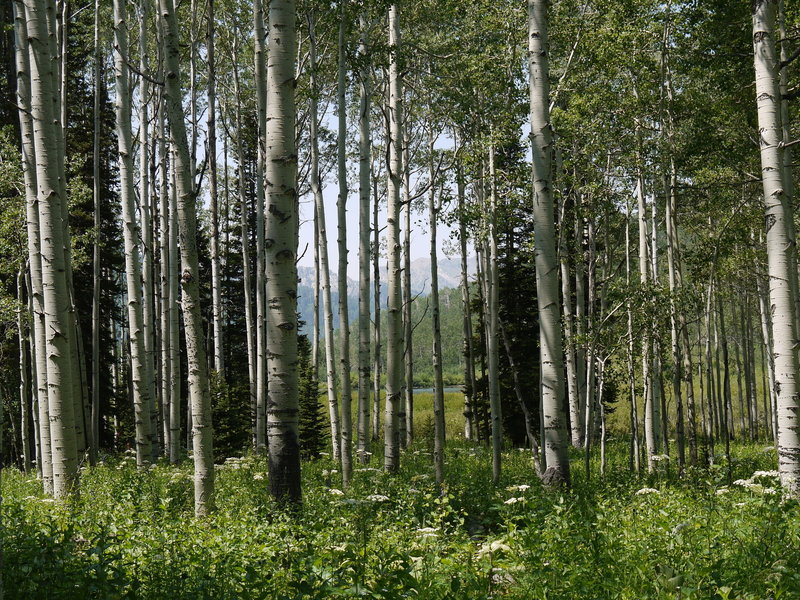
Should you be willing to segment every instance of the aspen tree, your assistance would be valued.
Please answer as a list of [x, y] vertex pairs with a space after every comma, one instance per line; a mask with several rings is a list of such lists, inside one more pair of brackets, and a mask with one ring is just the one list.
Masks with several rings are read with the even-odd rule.
[[359, 57], [364, 63], [359, 73], [359, 249], [358, 259], [359, 263], [358, 370], [358, 409], [357, 453], [359, 460], [363, 463], [367, 462], [370, 438], [370, 265], [371, 255], [370, 251], [371, 133], [370, 113], [371, 109], [371, 83], [368, 48], [368, 33], [366, 20], [363, 14], [360, 18], [361, 36], [359, 47]]
[[37, 406], [36, 417], [39, 423], [38, 448], [37, 453], [44, 493], [53, 494], [53, 470], [48, 402], [46, 338], [41, 243], [39, 228], [39, 207], [36, 152], [34, 137], [34, 124], [31, 109], [30, 50], [26, 25], [25, 6], [22, 0], [14, 0], [14, 26], [17, 73], [17, 98], [22, 144], [22, 168], [25, 187], [28, 254], [28, 267], [30, 275], [30, 303], [32, 319], [32, 360], [35, 376], [34, 386]]
[[266, 155], [265, 144], [267, 121], [267, 85], [264, 13], [263, 0], [253, 0], [254, 30], [255, 91], [256, 95], [258, 132], [257, 139], [256, 188], [256, 256], [255, 266], [256, 302], [256, 434], [256, 450], [260, 453], [265, 452], [267, 447], [266, 431], [267, 381], [266, 330], [266, 317], [264, 236], [265, 220], [264, 212]]
[[211, 241], [212, 289], [213, 347], [214, 368], [220, 376], [224, 378], [223, 335], [223, 313], [221, 291], [220, 243], [218, 197], [218, 174], [216, 152], [217, 137], [216, 132], [216, 74], [215, 51], [215, 30], [216, 26], [214, 8], [215, 0], [207, 0], [207, 33], [206, 48], [208, 67], [207, 98], [208, 104], [207, 129], [208, 133], [207, 150], [207, 159], [209, 163], [209, 185], [211, 218], [212, 222]]
[[[257, 401], [256, 352], [255, 326], [253, 320], [252, 277], [251, 270], [249, 220], [249, 210], [246, 191], [244, 173], [245, 158], [242, 140], [241, 92], [238, 68], [233, 68], [234, 92], [236, 98], [235, 119], [237, 135], [235, 137], [236, 159], [238, 164], [238, 191], [240, 207], [240, 223], [242, 246], [242, 259], [244, 304], [248, 361], [248, 375], [251, 411], [251, 417], [253, 428], [253, 446], [257, 449], [257, 417], [258, 405]], [[238, 66], [238, 39], [234, 37], [232, 63]]]
[[214, 509], [214, 471], [212, 439], [211, 404], [203, 328], [200, 311], [199, 274], [196, 241], [196, 191], [191, 177], [189, 150], [181, 100], [182, 96], [179, 60], [179, 43], [176, 17], [172, 0], [158, 0], [164, 25], [165, 86], [164, 91], [174, 155], [175, 190], [177, 202], [177, 222], [180, 241], [182, 299], [189, 380], [189, 395], [192, 418], [192, 444], [195, 475], [194, 479], [195, 511], [196, 516], [204, 516]]
[[552, 190], [552, 129], [549, 112], [549, 79], [547, 16], [548, 0], [528, 0], [528, 61], [530, 72], [530, 95], [531, 135], [533, 151], [533, 195], [536, 283], [540, 330], [541, 371], [544, 438], [542, 442], [545, 450], [547, 469], [543, 475], [546, 482], [570, 484], [570, 479], [566, 427], [563, 411], [564, 383], [558, 284], [558, 265], [555, 247]]
[[783, 131], [781, 123], [778, 60], [775, 45], [775, 27], [777, 2], [773, 0], [755, 0], [752, 5], [754, 59], [763, 191], [766, 217], [766, 234], [770, 296], [770, 302], [773, 308], [772, 337], [777, 403], [779, 472], [784, 486], [794, 494], [800, 492], [800, 430], [797, 423], [798, 401], [798, 378], [796, 295], [796, 273], [792, 273], [795, 263], [795, 241], [793, 235], [791, 202], [785, 193], [783, 154]]
[[398, 4], [392, 4], [389, 8], [389, 57], [388, 156], [387, 200], [388, 204], [387, 231], [388, 266], [387, 335], [386, 394], [384, 428], [384, 466], [387, 471], [393, 472], [398, 470], [400, 461], [400, 417], [403, 371], [403, 344], [400, 257], [400, 187], [402, 164], [402, 90], [399, 71], [400, 32]]
[[151, 208], [152, 200], [149, 167], [150, 122], [149, 109], [151, 90], [148, 78], [149, 67], [148, 60], [148, 29], [149, 11], [148, 0], [140, 2], [139, 27], [139, 68], [140, 74], [139, 141], [139, 203], [141, 214], [142, 267], [142, 304], [143, 324], [142, 333], [144, 344], [144, 360], [149, 396], [148, 410], [150, 421], [150, 432], [151, 460], [156, 461], [159, 455], [159, 445], [160, 433], [159, 424], [158, 389], [156, 385], [155, 364], [156, 323], [155, 316], [153, 242], [153, 224], [152, 217], [156, 207]]
[[410, 166], [408, 145], [410, 138], [407, 124], [405, 120], [401, 127], [404, 131], [403, 138], [401, 165], [402, 172], [401, 207], [404, 222], [402, 244], [402, 290], [401, 294], [402, 300], [403, 349], [404, 372], [403, 381], [401, 385], [403, 391], [399, 411], [400, 439], [401, 447], [405, 448], [413, 441], [413, 417], [414, 409], [413, 366], [414, 362], [413, 349], [412, 297], [411, 282], [411, 199]]
[[[463, 172], [461, 161], [457, 158], [456, 176], [457, 182], [457, 196], [459, 220], [459, 237], [461, 276], [462, 324], [463, 351], [465, 368], [464, 403], [463, 415], [464, 419], [464, 436], [466, 440], [473, 440], [476, 436], [474, 403], [475, 385], [474, 360], [472, 342], [472, 322], [470, 302], [470, 289], [468, 273], [467, 240], [466, 218], [465, 214], [466, 206], [465, 188]], [[459, 147], [456, 151], [456, 156], [458, 156]]]
[[382, 365], [381, 302], [380, 250], [380, 232], [378, 218], [378, 179], [372, 170], [373, 201], [372, 224], [373, 237], [372, 246], [373, 288], [374, 323], [373, 330], [374, 342], [373, 365], [373, 400], [372, 423], [372, 442], [378, 441], [380, 425], [380, 396]]
[[430, 294], [433, 343], [432, 353], [434, 376], [433, 404], [434, 422], [434, 460], [435, 476], [437, 485], [441, 485], [444, 480], [445, 420], [445, 413], [443, 383], [441, 324], [438, 275], [437, 236], [437, 226], [440, 207], [437, 202], [435, 181], [436, 171], [434, 164], [434, 138], [431, 132], [429, 143], [429, 179], [428, 202], [430, 242], [431, 280]]
[[64, 164], [60, 159], [62, 134], [60, 121], [56, 114], [53, 99], [58, 97], [58, 93], [52, 37], [53, 28], [47, 25], [55, 22], [54, 5], [43, 0], [24, 0], [29, 56], [30, 88], [30, 109], [35, 159], [43, 299], [48, 408], [54, 496], [58, 499], [65, 498], [77, 485], [77, 452], [73, 376], [74, 370], [70, 341], [75, 332], [70, 315], [71, 297], [64, 248], [69, 245], [69, 240], [64, 238]]
[[497, 189], [494, 145], [489, 147], [489, 175], [490, 193], [489, 214], [485, 258], [485, 292], [487, 321], [486, 333], [489, 368], [489, 393], [492, 448], [492, 478], [495, 485], [500, 484], [503, 441], [502, 418], [502, 407], [500, 395], [499, 350], [499, 270], [497, 240]]
[[92, 327], [91, 338], [92, 342], [91, 416], [92, 446], [90, 450], [90, 461], [95, 464], [99, 447], [100, 403], [100, 366], [99, 362], [100, 352], [100, 304], [101, 288], [100, 243], [99, 234], [101, 221], [100, 206], [101, 185], [100, 176], [100, 102], [102, 67], [102, 53], [100, 43], [100, 0], [95, 0], [94, 37], [93, 93], [93, 209], [94, 215], [93, 256]]
[[[172, 184], [169, 190], [169, 213], [168, 234], [169, 264], [168, 283], [169, 325], [170, 385], [170, 463], [177, 464], [180, 459], [181, 437], [181, 383], [180, 314], [181, 294], [179, 284], [181, 276], [181, 258], [178, 247], [179, 230], [178, 221], [179, 220], [175, 162], [175, 152], [170, 142], [170, 150], [165, 154], [162, 167], [165, 171], [169, 162]], [[186, 423], [186, 432], [191, 432], [192, 424], [189, 419]], [[166, 178], [161, 188], [166, 191]]]
[[341, 10], [338, 32], [337, 106], [338, 127], [337, 146], [337, 164], [339, 193], [337, 202], [338, 224], [338, 298], [339, 318], [341, 405], [341, 446], [340, 450], [342, 466], [343, 485], [348, 486], [352, 471], [352, 426], [350, 368], [350, 335], [348, 305], [347, 272], [347, 238], [346, 209], [348, 194], [346, 159], [347, 126], [346, 113], [346, 47], [345, 42], [346, 0], [340, 0]]
[[23, 286], [24, 274], [21, 268], [16, 275], [16, 288], [18, 305], [16, 311], [18, 337], [19, 367], [20, 434], [22, 449], [23, 470], [28, 473], [31, 463], [31, 450], [29, 434], [30, 424], [30, 418], [29, 414], [30, 406], [28, 390], [29, 391], [27, 350], [26, 343], [27, 336], [25, 319], [23, 315], [24, 297]]
[[126, 6], [123, 0], [114, 0], [115, 79], [116, 91], [115, 99], [116, 131], [118, 142], [120, 178], [120, 194], [123, 213], [123, 228], [125, 248], [125, 264], [128, 326], [130, 342], [131, 376], [133, 387], [136, 453], [137, 463], [140, 467], [151, 460], [151, 430], [150, 405], [152, 401], [150, 381], [146, 366], [145, 336], [142, 303], [142, 283], [139, 248], [138, 244], [140, 233], [134, 207], [133, 148], [131, 129], [131, 111], [128, 64], [128, 42]]
[[580, 386], [578, 380], [577, 360], [575, 344], [574, 323], [572, 305], [572, 293], [570, 265], [566, 235], [566, 196], [562, 194], [562, 201], [559, 209], [561, 230], [559, 238], [560, 242], [559, 258], [561, 273], [562, 309], [564, 333], [566, 370], [567, 392], [570, 420], [571, 444], [577, 448], [583, 446], [583, 415], [581, 409], [581, 399], [579, 395]]
[[[644, 388], [643, 393], [645, 402], [644, 415], [645, 442], [646, 446], [648, 471], [652, 472], [655, 468], [653, 457], [659, 453], [659, 437], [658, 408], [655, 400], [652, 364], [652, 341], [651, 332], [649, 326], [644, 331], [641, 342], [642, 352], [642, 380]], [[648, 235], [646, 201], [644, 188], [645, 184], [641, 154], [641, 127], [637, 124], [636, 128], [637, 150], [636, 167], [637, 181], [636, 194], [638, 209], [639, 263], [640, 285], [644, 287], [649, 283]]]
[[[318, 68], [316, 49], [316, 39], [313, 16], [309, 16], [309, 33], [312, 95], [310, 113], [310, 136], [311, 148], [310, 183], [315, 209], [315, 226], [318, 236], [315, 242], [318, 248], [325, 330], [324, 335], [325, 348], [327, 392], [331, 432], [332, 451], [334, 460], [339, 461], [342, 456], [341, 424], [337, 388], [334, 346], [333, 311], [332, 306], [327, 234], [324, 205], [319, 172], [318, 123], [317, 107], [319, 90], [317, 85], [316, 72]], [[344, 415], [342, 409], [342, 420]]]
[[267, 72], [267, 126], [265, 146], [267, 160], [265, 174], [267, 220], [265, 234], [265, 246], [268, 250], [267, 269], [267, 295], [269, 306], [267, 325], [268, 386], [267, 418], [269, 454], [269, 473], [271, 493], [277, 499], [299, 502], [301, 498], [300, 479], [300, 457], [298, 433], [297, 272], [296, 264], [298, 237], [297, 154], [295, 138], [295, 102], [296, 8], [294, 0], [272, 0], [269, 5], [269, 50]]

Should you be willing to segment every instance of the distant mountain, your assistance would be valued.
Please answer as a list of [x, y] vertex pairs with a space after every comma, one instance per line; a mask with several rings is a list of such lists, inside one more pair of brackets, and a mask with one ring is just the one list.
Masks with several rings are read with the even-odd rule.
[[[314, 271], [313, 267], [299, 266], [298, 271], [298, 309], [301, 320], [306, 322], [304, 331], [310, 331], [313, 315], [313, 293]], [[430, 258], [419, 258], [411, 262], [411, 287], [413, 295], [426, 296], [430, 293]], [[438, 261], [439, 289], [457, 288], [460, 284], [460, 259], [452, 258], [443, 258]], [[357, 318], [358, 312], [358, 282], [348, 277], [347, 281], [348, 295], [348, 312], [351, 322]], [[339, 325], [338, 310], [337, 272], [331, 272], [330, 276], [331, 286], [331, 293], [334, 329], [338, 329]], [[381, 304], [385, 307], [386, 297], [386, 282], [387, 274], [385, 260], [381, 267]], [[322, 322], [322, 306], [320, 306], [320, 322]], [[470, 265], [474, 264], [474, 260], [470, 260]], [[369, 297], [372, 299], [372, 290]]]

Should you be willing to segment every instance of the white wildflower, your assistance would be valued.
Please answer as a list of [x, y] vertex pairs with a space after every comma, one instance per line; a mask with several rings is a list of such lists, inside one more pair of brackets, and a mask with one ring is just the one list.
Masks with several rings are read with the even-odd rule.
[[253, 475], [253, 479], [255, 480], [259, 480], [259, 481], [264, 479], [264, 474], [262, 473], [256, 473]]
[[374, 502], [384, 502], [389, 501], [389, 497], [379, 494], [373, 494], [369, 496], [367, 496], [367, 500]]
[[735, 481], [734, 480], [733, 485], [736, 485], [746, 487], [750, 486], [753, 482], [748, 479], [739, 479]]
[[755, 471], [751, 477], [751, 479], [762, 478], [771, 478], [776, 479], [780, 477], [778, 471], [773, 470], [771, 471]]
[[495, 540], [490, 543], [484, 543], [479, 550], [477, 554], [479, 558], [486, 554], [490, 554], [499, 551], [511, 551], [510, 547], [501, 540]]
[[647, 488], [642, 488], [636, 491], [635, 495], [659, 494], [660, 494], [660, 490], [653, 488], [649, 488], [645, 487]]
[[664, 461], [669, 461], [670, 457], [669, 456], [665, 454], [660, 454], [662, 455], [652, 455], [651, 457], [651, 461], [657, 462]]
[[342, 496], [345, 494], [342, 490], [334, 488], [332, 488], [327, 491], [331, 494], [338, 496]]
[[430, 533], [436, 533], [439, 529], [440, 528], [428, 527], [424, 527], [416, 530], [417, 533], [425, 534]]
[[515, 504], [515, 503], [524, 501], [524, 498], [518, 497], [513, 497], [504, 501], [504, 504], [509, 505]]
[[512, 492], [523, 492], [529, 489], [531, 485], [524, 484], [520, 484], [522, 485], [516, 485], [508, 486], [505, 490]]
[[762, 492], [765, 495], [775, 495], [779, 493], [775, 488], [768, 487], [763, 489]]
[[726, 487], [724, 487], [717, 489], [715, 492], [716, 495], [723, 495], [729, 493], [730, 490]]

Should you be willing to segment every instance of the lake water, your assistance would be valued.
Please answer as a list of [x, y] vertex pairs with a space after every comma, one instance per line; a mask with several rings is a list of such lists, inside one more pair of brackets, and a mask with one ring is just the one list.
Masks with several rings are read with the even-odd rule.
[[[443, 389], [444, 393], [462, 393], [464, 389], [460, 386], [445, 386]], [[433, 388], [413, 388], [414, 393], [429, 394], [433, 394]]]

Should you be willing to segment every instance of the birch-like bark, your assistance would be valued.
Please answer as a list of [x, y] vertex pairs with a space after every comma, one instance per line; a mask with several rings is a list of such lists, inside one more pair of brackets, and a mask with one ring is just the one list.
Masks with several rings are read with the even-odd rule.
[[314, 200], [316, 229], [319, 237], [314, 241], [318, 247], [320, 263], [321, 287], [324, 317], [324, 335], [327, 391], [333, 459], [340, 462], [342, 448], [339, 407], [337, 389], [332, 305], [326, 222], [324, 205], [319, 172], [318, 111], [317, 107], [319, 90], [317, 84], [317, 48], [313, 14], [309, 19], [309, 37], [311, 69], [310, 82], [311, 86], [310, 127], [309, 135], [311, 144], [310, 186]]
[[574, 330], [574, 323], [572, 305], [572, 292], [570, 266], [567, 240], [566, 235], [566, 197], [562, 194], [562, 204], [559, 208], [561, 229], [559, 258], [561, 275], [562, 309], [564, 328], [567, 391], [570, 420], [571, 443], [575, 448], [583, 447], [583, 415], [581, 409], [581, 400], [579, 396], [579, 391]]
[[254, 40], [255, 82], [258, 132], [257, 141], [256, 188], [256, 361], [256, 444], [257, 452], [262, 453], [266, 451], [267, 437], [266, 418], [267, 396], [266, 313], [265, 266], [264, 243], [265, 217], [264, 213], [266, 156], [265, 144], [267, 121], [267, 83], [264, 15], [262, 0], [254, 0], [253, 5], [255, 39]]
[[170, 279], [172, 258], [170, 248], [170, 213], [168, 183], [168, 160], [163, 104], [163, 99], [159, 98], [157, 108], [157, 139], [159, 183], [158, 193], [159, 201], [159, 256], [160, 268], [159, 273], [160, 281], [161, 311], [160, 315], [161, 391], [164, 445], [165, 455], [170, 457], [171, 462], [177, 461], [178, 455], [173, 456], [172, 402], [179, 404], [179, 398], [175, 399], [171, 394], [173, 379], [178, 380], [180, 376], [179, 372], [175, 372], [172, 357], [170, 352], [172, 335], [171, 326], [171, 315], [178, 308], [170, 299]]
[[[90, 408], [88, 404], [88, 391], [86, 387], [86, 377], [80, 321], [76, 312], [72, 270], [72, 249], [70, 241], [69, 204], [66, 200], [61, 203], [62, 234], [65, 270], [69, 295], [69, 328], [72, 333], [69, 338], [71, 359], [74, 370], [72, 380], [73, 391], [72, 396], [73, 401], [74, 429], [77, 452], [80, 457], [91, 444], [87, 437], [91, 434], [87, 429]], [[54, 133], [57, 137], [56, 146], [59, 162], [65, 165], [66, 152], [68, 53], [68, 39], [70, 4], [68, 0], [59, 0], [48, 18], [48, 30], [50, 34], [50, 52], [57, 64], [56, 81], [53, 88], [58, 91], [52, 97], [54, 108], [59, 123], [54, 128]], [[61, 177], [59, 192], [62, 198], [67, 199], [66, 179]]]
[[346, 14], [346, 0], [341, 0], [341, 12], [338, 31], [337, 107], [338, 126], [337, 147], [337, 166], [339, 191], [337, 203], [338, 285], [339, 333], [340, 348], [339, 353], [341, 396], [341, 456], [343, 483], [345, 487], [349, 484], [352, 471], [352, 415], [351, 406], [352, 396], [350, 376], [350, 335], [348, 306], [347, 271], [347, 234], [346, 209], [348, 194], [346, 159], [347, 124], [346, 115], [346, 73], [345, 36]]
[[[640, 453], [639, 423], [638, 416], [635, 380], [634, 356], [633, 318], [632, 299], [627, 295], [626, 300], [627, 326], [626, 336], [627, 346], [627, 352], [626, 356], [630, 409], [631, 440], [630, 449], [630, 467], [638, 474], [641, 468], [640, 462], [641, 458]], [[631, 260], [630, 221], [632, 209], [630, 200], [626, 204], [625, 241], [625, 275], [626, 287], [630, 288], [632, 276]]]
[[37, 419], [39, 423], [38, 452], [43, 489], [46, 494], [53, 494], [53, 471], [48, 404], [47, 363], [42, 269], [41, 240], [39, 232], [39, 219], [36, 150], [34, 140], [34, 125], [31, 110], [31, 91], [29, 46], [24, 4], [22, 0], [14, 0], [14, 26], [17, 73], [17, 97], [22, 145], [22, 168], [25, 186], [28, 253], [28, 266], [30, 274], [30, 300], [32, 320], [32, 361], [35, 366], [35, 394], [37, 405]]
[[783, 154], [783, 129], [781, 124], [778, 61], [775, 44], [776, 0], [754, 0], [753, 5], [753, 39], [762, 177], [766, 219], [766, 233], [770, 296], [772, 308], [772, 337], [778, 417], [778, 445], [779, 471], [783, 485], [794, 494], [800, 492], [800, 430], [798, 426], [798, 377], [796, 294], [796, 273], [792, 273], [795, 263], [795, 242], [793, 234], [791, 202], [785, 193]]
[[489, 368], [489, 397], [491, 424], [492, 452], [492, 478], [495, 485], [499, 484], [501, 471], [503, 432], [502, 409], [499, 378], [499, 268], [497, 242], [497, 187], [494, 148], [492, 144], [489, 149], [489, 172], [490, 194], [487, 247], [485, 272], [487, 308], [487, 348]]
[[[777, 407], [777, 400], [775, 370], [772, 335], [772, 317], [768, 308], [768, 290], [761, 277], [757, 276], [757, 291], [759, 302], [759, 311], [762, 336], [766, 352], [766, 359], [768, 391], [771, 407]], [[753, 381], [748, 387], [748, 409], [750, 413], [750, 439], [755, 439], [757, 431], [754, 422], [753, 413], [757, 413], [757, 403], [755, 391], [755, 373], [751, 367]], [[750, 353], [748, 359], [750, 366], [754, 364], [753, 338], [752, 334], [749, 338], [750, 346]], [[749, 326], [751, 316], [748, 309], [747, 316], [747, 322]], [[777, 417], [777, 412], [773, 410], [773, 423]], [[777, 422], [771, 427], [777, 432]], [[752, 330], [748, 325], [748, 332]]]
[[149, 18], [148, 0], [143, 0], [140, 5], [139, 24], [140, 28], [139, 43], [140, 98], [139, 123], [139, 151], [140, 155], [139, 168], [139, 203], [141, 211], [142, 257], [142, 295], [144, 355], [147, 381], [150, 399], [148, 409], [150, 419], [151, 453], [151, 460], [156, 461], [160, 453], [159, 442], [160, 438], [158, 392], [155, 373], [155, 352], [156, 334], [153, 254], [154, 250], [152, 217], [156, 207], [151, 210], [151, 184], [149, 174], [150, 125], [149, 106], [151, 93], [150, 89], [148, 60], [147, 25]]
[[380, 399], [382, 364], [381, 302], [380, 251], [380, 233], [378, 217], [379, 213], [378, 204], [379, 197], [378, 190], [378, 180], [373, 169], [372, 174], [373, 204], [372, 221], [373, 240], [372, 245], [373, 289], [373, 305], [374, 309], [373, 332], [374, 349], [373, 356], [373, 400], [372, 423], [372, 442], [378, 442], [380, 423]]
[[435, 476], [437, 485], [441, 485], [444, 480], [445, 417], [444, 395], [443, 386], [441, 324], [438, 277], [437, 226], [439, 208], [436, 199], [434, 156], [434, 139], [432, 134], [429, 141], [429, 210], [430, 252], [431, 270], [431, 310], [433, 343], [432, 354], [434, 377], [433, 403], [434, 423], [434, 460]]
[[[181, 270], [181, 259], [178, 248], [179, 229], [178, 224], [178, 202], [176, 181], [177, 177], [175, 166], [175, 153], [173, 149], [168, 154], [172, 166], [170, 170], [172, 177], [172, 184], [169, 196], [169, 225], [168, 229], [169, 257], [169, 287], [168, 292], [169, 300], [169, 349], [171, 369], [170, 394], [170, 462], [176, 465], [180, 460], [181, 436], [181, 369], [180, 332], [180, 313], [181, 297], [179, 285]], [[186, 420], [186, 429], [189, 434], [192, 428], [190, 420]], [[166, 168], [167, 155], [164, 159]], [[166, 181], [162, 184], [166, 187]]]
[[470, 287], [468, 275], [467, 252], [466, 205], [465, 185], [462, 165], [459, 159], [456, 169], [459, 227], [459, 236], [461, 267], [461, 294], [463, 315], [462, 320], [462, 334], [463, 354], [465, 367], [464, 372], [465, 379], [464, 390], [464, 436], [466, 440], [473, 440], [476, 434], [474, 405], [475, 385], [474, 358], [472, 344], [472, 323], [470, 301]]
[[[240, 225], [242, 248], [243, 288], [246, 331], [246, 339], [248, 362], [248, 376], [253, 436], [253, 448], [257, 449], [257, 421], [258, 407], [257, 398], [256, 353], [255, 325], [253, 321], [252, 277], [251, 270], [249, 222], [250, 210], [248, 204], [244, 173], [245, 158], [242, 138], [241, 89], [238, 69], [233, 68], [234, 92], [236, 97], [235, 120], [236, 126], [235, 147], [238, 173], [237, 177], [240, 212]], [[238, 57], [238, 42], [233, 41], [233, 65], [239, 64]]]
[[370, 178], [371, 160], [371, 142], [370, 103], [371, 86], [368, 50], [368, 35], [366, 19], [362, 14], [360, 18], [361, 36], [359, 47], [359, 56], [363, 62], [359, 77], [359, 92], [360, 96], [359, 115], [359, 309], [358, 330], [359, 336], [358, 359], [358, 409], [357, 456], [362, 463], [367, 463], [370, 438], [370, 303], [370, 210], [371, 184]]
[[402, 91], [399, 70], [400, 29], [397, 3], [389, 6], [389, 58], [388, 155], [387, 200], [388, 204], [387, 231], [388, 264], [387, 337], [386, 392], [384, 428], [384, 466], [387, 471], [393, 472], [398, 470], [400, 461], [400, 415], [402, 402], [403, 358], [403, 342], [400, 257], [400, 188], [402, 164]]
[[411, 265], [410, 253], [411, 243], [411, 213], [410, 174], [408, 144], [409, 138], [407, 128], [405, 131], [402, 164], [403, 164], [402, 209], [404, 223], [403, 230], [402, 255], [402, 309], [403, 317], [404, 357], [403, 398], [400, 408], [400, 439], [402, 448], [410, 445], [413, 439], [414, 392], [413, 385], [413, 329], [412, 314]]
[[211, 404], [204, 336], [200, 306], [198, 257], [196, 243], [196, 191], [191, 177], [189, 149], [181, 101], [182, 97], [179, 57], [179, 40], [176, 16], [172, 0], [159, 0], [160, 10], [164, 25], [165, 67], [165, 83], [164, 92], [172, 142], [174, 150], [178, 232], [180, 241], [182, 299], [189, 380], [189, 394], [192, 417], [192, 440], [194, 471], [195, 514], [202, 517], [214, 509], [214, 470], [212, 440]]
[[268, 250], [266, 277], [267, 281], [266, 296], [269, 302], [267, 325], [268, 386], [267, 416], [270, 490], [275, 499], [300, 502], [300, 452], [298, 434], [297, 271], [296, 265], [298, 238], [297, 156], [295, 137], [295, 102], [296, 8], [294, 0], [272, 0], [269, 5], [269, 48], [267, 72], [267, 127], [265, 145], [266, 159], [266, 211], [269, 215], [265, 232], [265, 246]]
[[59, 118], [56, 114], [53, 99], [58, 97], [58, 85], [54, 68], [56, 64], [52, 28], [48, 27], [48, 22], [55, 23], [54, 6], [41, 0], [24, 0], [29, 54], [30, 92], [30, 110], [36, 170], [37, 202], [44, 314], [43, 347], [46, 357], [48, 411], [54, 497], [65, 498], [77, 485], [77, 449], [75, 427], [75, 406], [73, 380], [75, 366], [72, 361], [71, 342], [75, 332], [74, 323], [71, 319], [71, 304], [70, 287], [64, 249], [68, 242], [64, 237], [64, 165], [60, 159], [62, 134]]
[[213, 342], [214, 369], [224, 379], [225, 374], [223, 350], [223, 312], [221, 292], [220, 238], [219, 228], [218, 187], [216, 117], [216, 75], [215, 52], [215, 31], [216, 27], [214, 7], [215, 0], [207, 0], [207, 27], [206, 50], [208, 69], [207, 94], [208, 109], [207, 126], [207, 159], [209, 163], [209, 187], [212, 228], [211, 238], [212, 297]]
[[545, 448], [547, 469], [544, 475], [545, 482], [570, 484], [569, 460], [567, 453], [568, 438], [563, 410], [564, 387], [562, 335], [559, 307], [558, 272], [553, 215], [551, 151], [553, 138], [549, 112], [549, 75], [547, 18], [548, 0], [528, 0], [528, 56], [530, 72], [530, 93], [531, 135], [533, 151], [533, 199], [537, 301], [539, 309], [543, 419], [545, 434], [543, 444]]
[[102, 55], [100, 43], [100, 0], [95, 0], [94, 40], [93, 91], [93, 217], [94, 224], [93, 251], [92, 331], [91, 414], [90, 420], [92, 433], [91, 438], [93, 443], [90, 449], [90, 463], [95, 465], [99, 448], [100, 392], [100, 367], [99, 363], [100, 349], [100, 305], [101, 283], [100, 254], [100, 231], [101, 221], [100, 142], [101, 126], [100, 103], [102, 68]]
[[[38, 399], [38, 381], [37, 364], [35, 344], [36, 344], [34, 330], [30, 322], [27, 329], [28, 335], [28, 347], [30, 351], [30, 365], [31, 369], [30, 376], [31, 414], [33, 429], [34, 458], [38, 476], [41, 477], [42, 471], [42, 457]], [[25, 278], [28, 314], [31, 316], [31, 322], [34, 316], [30, 270]]]
[[140, 232], [134, 204], [135, 196], [133, 173], [133, 145], [131, 129], [131, 105], [128, 62], [128, 42], [126, 5], [124, 0], [114, 0], [115, 97], [116, 132], [118, 141], [120, 184], [120, 198], [122, 203], [128, 325], [130, 341], [131, 376], [133, 387], [136, 453], [137, 465], [141, 467], [151, 461], [152, 435], [150, 412], [150, 406], [152, 402], [151, 387], [146, 365], [145, 335], [142, 302], [142, 280], [139, 247]]
[[30, 428], [30, 415], [28, 354], [26, 344], [27, 336], [27, 325], [23, 316], [24, 296], [24, 274], [21, 268], [16, 275], [17, 306], [16, 315], [18, 335], [19, 367], [20, 434], [22, 449], [23, 470], [27, 473], [31, 465], [31, 447], [29, 434]]
[[[646, 327], [643, 332], [641, 341], [642, 353], [642, 380], [644, 388], [645, 407], [644, 424], [648, 471], [652, 472], [656, 467], [653, 457], [659, 453], [659, 437], [658, 407], [654, 397], [654, 389], [652, 371], [652, 341], [650, 328]], [[636, 192], [638, 208], [639, 258], [640, 285], [645, 286], [649, 283], [648, 235], [646, 202], [644, 188], [644, 177], [641, 154], [641, 132], [638, 123], [636, 127], [637, 147], [637, 188]]]

